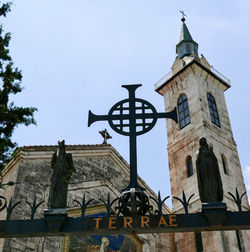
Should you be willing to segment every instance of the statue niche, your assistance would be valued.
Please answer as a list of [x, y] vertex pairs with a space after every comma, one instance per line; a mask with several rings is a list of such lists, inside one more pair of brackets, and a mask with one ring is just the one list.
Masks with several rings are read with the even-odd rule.
[[67, 204], [67, 198], [68, 184], [70, 180], [70, 178], [72, 174], [75, 170], [73, 163], [72, 154], [70, 153], [66, 153], [65, 148], [65, 141], [63, 140], [58, 142], [58, 155], [56, 151], [55, 153], [54, 151], [51, 162], [51, 167], [53, 170], [50, 181], [51, 181], [51, 185], [49, 195], [48, 206], [50, 209], [55, 208], [66, 208]]
[[202, 137], [199, 141], [200, 146], [198, 156], [196, 161], [197, 173], [198, 184], [200, 199], [202, 203], [219, 202], [223, 201], [223, 190], [221, 178], [219, 170], [218, 162], [216, 157], [211, 146], [208, 146], [206, 138]]

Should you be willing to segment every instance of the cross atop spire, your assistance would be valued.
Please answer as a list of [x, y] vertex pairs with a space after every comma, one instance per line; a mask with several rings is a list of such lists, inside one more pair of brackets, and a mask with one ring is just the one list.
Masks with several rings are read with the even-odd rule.
[[182, 17], [181, 21], [184, 22], [185, 20], [186, 13], [185, 15], [184, 11], [182, 11], [180, 10], [181, 15], [182, 13]]
[[182, 17], [181, 21], [183, 22], [182, 25], [180, 36], [180, 40], [178, 44], [176, 46], [176, 53], [178, 54], [178, 58], [182, 58], [186, 56], [197, 55], [198, 57], [198, 45], [193, 39], [185, 23], [185, 19], [186, 13], [185, 15], [184, 11], [180, 11], [181, 15], [182, 13]]

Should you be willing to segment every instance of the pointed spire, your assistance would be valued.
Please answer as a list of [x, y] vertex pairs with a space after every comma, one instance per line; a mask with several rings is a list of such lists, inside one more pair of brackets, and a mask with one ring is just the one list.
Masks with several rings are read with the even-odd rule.
[[185, 18], [183, 17], [187, 15], [183, 14], [185, 13], [181, 11], [181, 12], [183, 16], [181, 20], [183, 22], [181, 31], [180, 36], [180, 40], [178, 44], [176, 46], [176, 53], [178, 54], [178, 58], [182, 58], [185, 56], [189, 56], [193, 54], [198, 56], [198, 45], [193, 39], [185, 23]]
[[183, 22], [180, 36], [180, 40], [179, 42], [183, 41], [184, 40], [193, 40], [191, 35], [184, 21]]

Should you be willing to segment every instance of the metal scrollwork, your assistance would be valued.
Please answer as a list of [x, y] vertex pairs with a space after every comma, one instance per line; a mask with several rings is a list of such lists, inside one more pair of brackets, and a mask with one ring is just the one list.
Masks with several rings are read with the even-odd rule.
[[75, 202], [81, 207], [82, 215], [80, 216], [85, 217], [85, 212], [87, 207], [90, 203], [94, 201], [94, 199], [90, 199], [90, 200], [86, 202], [85, 196], [85, 192], [83, 195], [82, 203], [81, 203], [77, 200], [72, 200]]
[[235, 197], [232, 193], [228, 192], [228, 193], [233, 199], [237, 205], [239, 212], [242, 212], [242, 200], [243, 196], [247, 193], [245, 192], [240, 196], [237, 187], [236, 189], [236, 195]]
[[173, 198], [181, 202], [184, 208], [185, 212], [185, 214], [188, 214], [188, 206], [191, 199], [195, 194], [193, 194], [187, 199], [189, 200], [186, 200], [186, 196], [184, 190], [182, 192], [182, 199], [179, 198], [174, 196]]
[[31, 219], [34, 219], [35, 214], [39, 206], [43, 203], [44, 203], [44, 200], [40, 202], [37, 204], [37, 197], [35, 197], [32, 204], [26, 201], [26, 203], [30, 206], [31, 210]]
[[[2, 212], [7, 206], [7, 201], [6, 197], [5, 197], [1, 195], [0, 196], [0, 212]], [[3, 178], [0, 174], [0, 189], [4, 189], [5, 191], [5, 186], [12, 186], [16, 184], [15, 182], [10, 181], [4, 184], [1, 182], [3, 182]]]
[[165, 201], [169, 198], [171, 197], [169, 196], [165, 197], [162, 201], [161, 199], [161, 195], [159, 190], [158, 192], [158, 196], [157, 200], [154, 198], [150, 196], [151, 199], [154, 200], [158, 207], [157, 211], [156, 209], [155, 212], [156, 214], [161, 215], [162, 215], [162, 207]]
[[7, 209], [6, 207], [7, 211], [6, 219], [9, 220], [12, 212], [15, 207], [21, 203], [21, 201], [19, 201], [16, 203], [12, 205], [12, 196], [9, 202]]
[[0, 196], [0, 212], [4, 210], [6, 208], [7, 204], [7, 200], [4, 196]]
[[113, 206], [114, 202], [115, 202], [120, 198], [117, 198], [111, 201], [110, 197], [110, 193], [109, 191], [106, 203], [104, 200], [100, 199], [99, 200], [104, 203], [107, 211], [107, 215], [108, 217], [111, 216], [112, 204]]

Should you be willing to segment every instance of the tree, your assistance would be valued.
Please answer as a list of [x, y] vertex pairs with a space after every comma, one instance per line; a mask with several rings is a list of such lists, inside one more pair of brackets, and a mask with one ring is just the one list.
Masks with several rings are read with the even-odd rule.
[[[0, 27], [0, 171], [3, 169], [5, 164], [10, 160], [12, 150], [18, 145], [16, 143], [12, 142], [11, 137], [15, 128], [19, 125], [23, 124], [27, 126], [31, 124], [36, 124], [33, 115], [37, 109], [33, 107], [20, 107], [16, 106], [13, 102], [10, 102], [10, 96], [14, 94], [14, 95], [22, 91], [23, 88], [21, 86], [22, 75], [21, 71], [17, 68], [15, 68], [11, 57], [9, 54], [9, 44], [11, 37], [10, 33], [4, 34], [3, 28], [1, 24]], [[10, 10], [11, 3], [0, 3], [0, 17], [6, 17], [6, 15]]]

